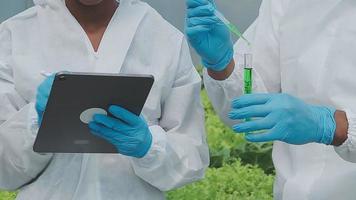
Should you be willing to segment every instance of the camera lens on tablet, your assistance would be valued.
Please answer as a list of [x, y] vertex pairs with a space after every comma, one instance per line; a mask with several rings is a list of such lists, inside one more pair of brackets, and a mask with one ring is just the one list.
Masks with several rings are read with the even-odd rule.
[[59, 78], [59, 80], [65, 80], [66, 79], [64, 75], [60, 75]]

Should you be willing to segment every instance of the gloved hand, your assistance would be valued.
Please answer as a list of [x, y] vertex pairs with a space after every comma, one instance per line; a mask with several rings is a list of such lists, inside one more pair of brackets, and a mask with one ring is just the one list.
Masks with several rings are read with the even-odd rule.
[[302, 100], [286, 94], [247, 94], [249, 95], [244, 95], [237, 99], [233, 100], [232, 105], [232, 110], [229, 114], [229, 117], [234, 120], [238, 119], [255, 118], [261, 118], [238, 124], [233, 127], [234, 132], [250, 132], [263, 130], [267, 130], [262, 133], [249, 133], [245, 136], [248, 141], [255, 142], [262, 142], [278, 140], [291, 144], [301, 145], [314, 142], [328, 145], [332, 143], [334, 136], [336, 125], [334, 118], [335, 109], [322, 106], [317, 106], [306, 104]]
[[38, 124], [41, 124], [43, 116], [44, 111], [45, 111], [48, 100], [53, 83], [55, 76], [54, 74], [45, 79], [40, 85], [37, 89], [36, 101], [35, 108], [37, 112], [38, 116]]
[[188, 40], [192, 46], [197, 52], [201, 56], [203, 65], [209, 69], [216, 71], [220, 71], [224, 70], [233, 58], [233, 45], [230, 33], [227, 27], [215, 16], [214, 12], [216, 8], [214, 3], [207, 0], [186, 0], [187, 10], [186, 25], [185, 30]]
[[139, 158], [144, 157], [150, 149], [152, 142], [152, 136], [150, 131], [144, 119], [118, 106], [110, 106], [109, 111], [115, 118], [104, 115], [95, 115], [93, 122], [89, 123], [89, 127], [94, 135], [96, 135], [105, 139], [112, 144], [117, 148], [118, 152], [124, 155]]

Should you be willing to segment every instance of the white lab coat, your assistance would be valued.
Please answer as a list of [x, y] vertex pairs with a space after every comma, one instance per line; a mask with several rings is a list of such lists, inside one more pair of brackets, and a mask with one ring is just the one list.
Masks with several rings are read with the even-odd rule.
[[[273, 159], [277, 174], [274, 189], [274, 198], [278, 200], [282, 199], [289, 200], [345, 200], [356, 199], [356, 164], [352, 163], [356, 161], [356, 45], [356, 0], [264, 0], [260, 9], [259, 17], [245, 34], [252, 42], [252, 48], [248, 48], [241, 40], [235, 46], [235, 62], [241, 63], [237, 54], [252, 52], [254, 56], [254, 84], [253, 91], [258, 92], [281, 92], [288, 93], [302, 99], [308, 103], [333, 106], [346, 111], [349, 123], [349, 139], [340, 147], [336, 148], [322, 144], [292, 145], [281, 142], [275, 142], [273, 149]], [[226, 81], [215, 81], [206, 74], [204, 79], [211, 101], [223, 120], [230, 125], [237, 123], [227, 119], [227, 114], [230, 110], [230, 103], [233, 98], [237, 97], [243, 93], [243, 71], [242, 67], [236, 67], [233, 73]]]
[[[201, 79], [192, 64], [187, 43], [182, 34], [168, 23], [154, 10], [145, 3], [137, 0], [122, 0], [106, 31], [98, 51], [94, 51], [88, 38], [79, 24], [69, 12], [62, 0], [47, 0], [44, 4], [33, 7], [3, 23], [0, 28], [0, 188], [8, 190], [21, 189], [17, 199], [52, 200], [81, 199], [85, 200], [150, 199], [164, 199], [163, 192], [201, 179], [209, 163], [209, 156], [204, 127], [204, 114], [200, 100]], [[32, 148], [37, 131], [36, 114], [33, 104], [37, 87], [44, 78], [40, 76], [40, 71], [55, 72], [63, 70], [82, 72], [124, 73], [133, 74], [152, 74], [155, 78], [155, 83], [142, 112], [153, 136], [153, 144], [147, 155], [141, 160], [117, 154], [51, 154], [41, 155], [33, 152]]]

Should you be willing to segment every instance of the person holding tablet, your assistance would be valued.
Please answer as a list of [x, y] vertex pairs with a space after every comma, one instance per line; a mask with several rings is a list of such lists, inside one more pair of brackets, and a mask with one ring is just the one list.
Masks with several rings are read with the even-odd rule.
[[[35, 6], [13, 17], [1, 24], [0, 31], [0, 188], [7, 190], [19, 190], [18, 199], [52, 200], [57, 199], [164, 199], [163, 192], [201, 179], [209, 163], [209, 156], [204, 127], [204, 112], [200, 100], [201, 79], [191, 61], [188, 46], [183, 34], [174, 28], [153, 9], [145, 3], [138, 0], [65, 0], [46, 0], [36, 2]], [[51, 77], [43, 81], [42, 72], [53, 73], [60, 71], [138, 74], [152, 74], [156, 79], [140, 118], [118, 106], [114, 105], [108, 110], [115, 117], [96, 116], [90, 126], [92, 131], [114, 144], [121, 154], [38, 154], [33, 151], [33, 145], [52, 83]]]

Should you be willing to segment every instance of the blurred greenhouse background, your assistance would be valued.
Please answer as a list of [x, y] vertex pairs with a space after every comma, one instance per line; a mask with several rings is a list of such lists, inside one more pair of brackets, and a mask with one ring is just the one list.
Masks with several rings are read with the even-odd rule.
[[[229, 128], [222, 124], [213, 110], [204, 89], [201, 94], [206, 112], [206, 125], [211, 157], [211, 165], [207, 172], [205, 179], [201, 181], [168, 193], [166, 198], [174, 200], [199, 200], [214, 199], [225, 200], [229, 199], [248, 200], [259, 200], [272, 199], [272, 189], [274, 174], [274, 170], [271, 158], [272, 145], [268, 143], [266, 144], [255, 144], [247, 143], [241, 135], [234, 134]], [[258, 14], [258, 11], [261, 0], [216, 0], [218, 8], [234, 23], [243, 31], [253, 22]], [[185, 0], [145, 0], [160, 12], [162, 16], [183, 32], [184, 26], [185, 4]], [[33, 5], [31, 0], [0, 0], [0, 22], [17, 13]], [[15, 192], [0, 192], [0, 200], [13, 200], [17, 194]], [[199, 65], [199, 59], [192, 50], [193, 59], [196, 65]]]

